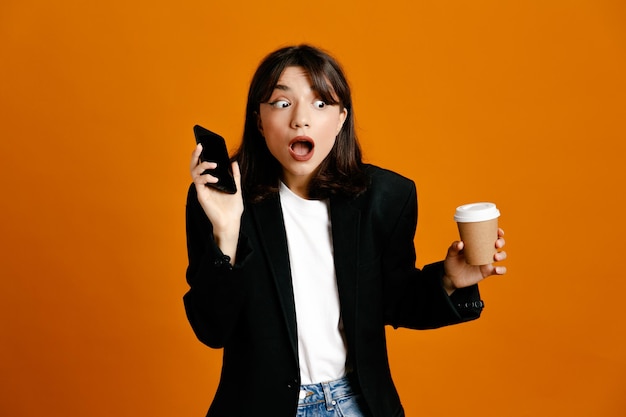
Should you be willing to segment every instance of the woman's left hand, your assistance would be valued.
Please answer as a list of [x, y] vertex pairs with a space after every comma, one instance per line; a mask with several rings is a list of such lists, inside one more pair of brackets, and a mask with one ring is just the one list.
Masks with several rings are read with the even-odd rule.
[[[444, 263], [445, 274], [443, 278], [443, 284], [449, 296], [455, 289], [471, 286], [492, 275], [502, 275], [506, 273], [506, 266], [495, 266], [491, 264], [476, 266], [467, 264], [462, 250], [465, 244], [461, 241], [456, 241], [451, 244], [448, 250]], [[495, 244], [497, 252], [494, 256], [494, 262], [504, 261], [507, 256], [505, 251], [501, 251], [505, 244], [503, 229], [498, 229], [498, 237]]]

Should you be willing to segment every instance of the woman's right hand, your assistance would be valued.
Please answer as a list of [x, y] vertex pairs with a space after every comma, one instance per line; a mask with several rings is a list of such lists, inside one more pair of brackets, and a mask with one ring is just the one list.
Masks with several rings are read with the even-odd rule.
[[196, 188], [198, 200], [204, 211], [212, 224], [215, 241], [225, 255], [229, 256], [233, 265], [238, 241], [241, 218], [243, 211], [243, 201], [241, 189], [241, 177], [238, 162], [232, 162], [232, 170], [237, 189], [236, 194], [227, 194], [205, 184], [210, 183], [217, 183], [219, 179], [209, 174], [201, 174], [208, 169], [215, 169], [218, 165], [213, 162], [201, 162], [199, 157], [203, 147], [199, 143], [192, 154], [190, 166], [190, 173]]

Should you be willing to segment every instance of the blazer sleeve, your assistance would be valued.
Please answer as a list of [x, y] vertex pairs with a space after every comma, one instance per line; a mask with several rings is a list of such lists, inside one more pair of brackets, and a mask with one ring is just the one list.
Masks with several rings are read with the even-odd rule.
[[194, 184], [188, 190], [186, 209], [186, 226], [188, 261], [186, 279], [190, 288], [183, 298], [187, 317], [195, 334], [202, 343], [214, 348], [220, 348], [224, 346], [237, 322], [245, 297], [242, 267], [251, 251], [245, 237], [240, 236], [235, 265], [231, 267], [230, 263], [224, 260], [224, 255], [215, 242], [210, 221], [198, 201]]
[[400, 194], [396, 204], [400, 211], [396, 216], [397, 220], [392, 226], [383, 256], [383, 265], [386, 323], [396, 327], [404, 327], [416, 329], [430, 329], [476, 319], [480, 316], [483, 305], [476, 285], [457, 290], [449, 297], [445, 291], [442, 279], [444, 275], [443, 261], [427, 265], [421, 270], [415, 267], [416, 259], [414, 240], [417, 222], [417, 197], [414, 182], [407, 180], [410, 185], [401, 188], [407, 191]]

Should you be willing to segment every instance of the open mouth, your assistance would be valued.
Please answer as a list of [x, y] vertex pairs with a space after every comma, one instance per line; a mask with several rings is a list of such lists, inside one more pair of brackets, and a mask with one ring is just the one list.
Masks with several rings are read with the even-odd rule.
[[314, 142], [310, 137], [304, 136], [298, 136], [289, 142], [290, 153], [295, 160], [302, 161], [307, 161], [313, 156]]

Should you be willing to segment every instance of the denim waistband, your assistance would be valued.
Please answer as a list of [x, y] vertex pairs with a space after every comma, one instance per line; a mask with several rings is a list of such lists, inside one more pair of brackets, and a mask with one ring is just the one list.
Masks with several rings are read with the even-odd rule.
[[348, 375], [336, 380], [314, 384], [301, 385], [299, 397], [299, 406], [304, 406], [319, 403], [325, 403], [329, 406], [333, 405], [336, 400], [358, 394], [357, 384], [351, 382], [353, 379], [352, 375]]

